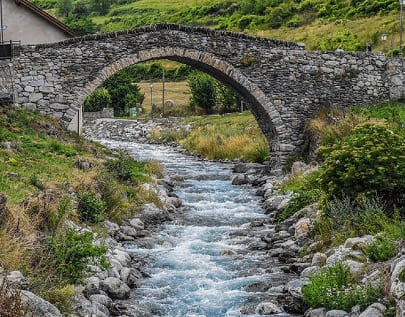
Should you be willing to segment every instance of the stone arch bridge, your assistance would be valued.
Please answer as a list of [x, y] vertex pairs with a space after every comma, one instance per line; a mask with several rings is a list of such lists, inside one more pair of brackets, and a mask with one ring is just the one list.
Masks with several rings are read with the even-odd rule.
[[80, 131], [81, 125], [81, 108], [86, 98], [110, 76], [132, 64], [164, 58], [188, 64], [209, 74], [231, 87], [249, 103], [252, 111], [269, 142], [272, 156], [282, 165], [291, 156], [302, 150], [304, 142], [304, 131], [307, 120], [320, 108], [330, 106], [364, 105], [405, 98], [405, 69], [401, 60], [388, 58], [382, 54], [373, 54], [346, 52], [308, 52], [303, 46], [296, 43], [248, 36], [243, 34], [169, 24], [161, 24], [130, 30], [75, 38], [56, 43], [22, 47], [21, 54], [11, 62], [15, 75], [16, 101], [19, 105], [53, 115], [61, 119], [67, 128]]

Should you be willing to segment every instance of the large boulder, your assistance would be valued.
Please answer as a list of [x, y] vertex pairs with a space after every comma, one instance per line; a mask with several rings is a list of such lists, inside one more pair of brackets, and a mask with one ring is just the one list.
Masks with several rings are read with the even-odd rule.
[[108, 278], [102, 281], [101, 281], [100, 285], [102, 290], [106, 292], [109, 296], [110, 297], [114, 299], [128, 299], [130, 295], [130, 289], [127, 284], [126, 284], [119, 279], [115, 277], [108, 277]]
[[25, 307], [27, 311], [25, 317], [62, 317], [62, 315], [58, 309], [55, 306], [36, 295], [31, 292], [22, 289], [21, 294], [21, 304]]

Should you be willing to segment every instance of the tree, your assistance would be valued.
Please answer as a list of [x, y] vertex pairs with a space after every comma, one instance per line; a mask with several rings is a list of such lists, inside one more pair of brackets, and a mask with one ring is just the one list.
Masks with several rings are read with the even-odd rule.
[[108, 12], [111, 6], [112, 2], [112, 0], [90, 0], [90, 4], [91, 10], [96, 12], [100, 14], [101, 15], [106, 15]]
[[70, 14], [73, 8], [72, 0], [59, 0], [56, 7], [57, 11], [58, 14], [63, 17], [68, 17]]
[[[140, 91], [140, 89], [138, 85], [132, 83], [131, 78], [123, 72], [121, 72], [116, 74], [111, 77], [105, 82], [103, 86], [108, 90], [110, 95], [111, 95], [112, 105], [113, 106], [115, 115], [122, 116], [127, 114], [127, 107], [129, 104], [133, 105], [133, 103], [143, 103], [144, 95]], [[128, 95], [132, 95], [132, 97], [127, 97]]]
[[108, 108], [111, 107], [111, 97], [107, 89], [103, 88], [102, 88], [95, 90], [87, 99], [84, 105], [84, 110], [88, 112], [95, 112], [100, 111], [104, 108]]
[[220, 113], [226, 113], [235, 112], [239, 111], [240, 99], [236, 96], [232, 90], [221, 83], [217, 81], [216, 88], [216, 92], [217, 108]]
[[187, 80], [192, 94], [190, 106], [194, 108], [196, 107], [200, 107], [205, 110], [206, 113], [211, 113], [216, 104], [216, 83], [215, 79], [208, 75], [203, 73], [198, 72], [194, 72], [189, 75]]

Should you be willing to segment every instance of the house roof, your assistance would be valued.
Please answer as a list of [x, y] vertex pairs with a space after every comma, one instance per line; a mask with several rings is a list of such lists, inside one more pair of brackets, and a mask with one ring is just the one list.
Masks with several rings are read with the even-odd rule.
[[27, 0], [15, 0], [15, 1], [17, 5], [21, 5], [27, 8], [36, 14], [40, 16], [52, 24], [60, 29], [66, 34], [72, 37], [78, 36], [76, 35], [78, 34], [66, 25], [57, 19]]

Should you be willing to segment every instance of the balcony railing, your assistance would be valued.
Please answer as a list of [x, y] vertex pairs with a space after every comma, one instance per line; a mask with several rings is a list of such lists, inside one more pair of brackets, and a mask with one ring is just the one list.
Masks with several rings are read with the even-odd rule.
[[20, 51], [21, 43], [20, 41], [10, 41], [8, 42], [0, 43], [0, 60], [10, 59], [10, 60], [14, 57], [19, 55]]

